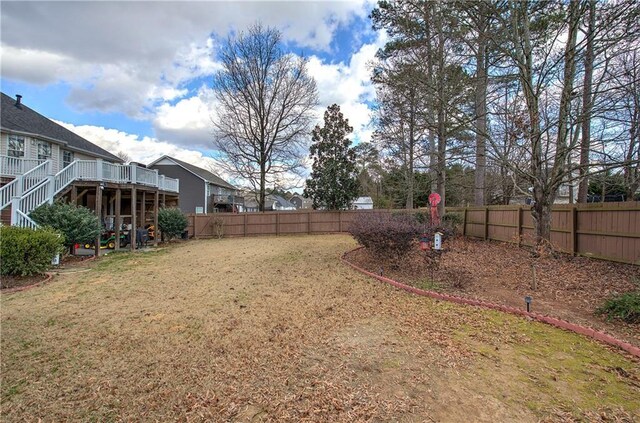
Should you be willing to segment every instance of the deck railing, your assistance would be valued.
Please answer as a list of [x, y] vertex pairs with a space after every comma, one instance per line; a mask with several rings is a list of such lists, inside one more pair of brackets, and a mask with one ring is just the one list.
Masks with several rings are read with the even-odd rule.
[[34, 159], [27, 159], [2, 155], [0, 155], [0, 174], [4, 176], [11, 176], [20, 175], [24, 174], [28, 172], [39, 165], [45, 162], [44, 160]]
[[133, 165], [129, 165], [132, 166], [132, 171], [135, 175], [135, 183], [153, 186], [158, 186], [158, 171], [154, 169], [149, 169]]
[[13, 197], [19, 196], [27, 192], [40, 183], [50, 174], [51, 163], [50, 161], [46, 161], [33, 168], [0, 188], [0, 210], [9, 205]]
[[[32, 168], [23, 174], [12, 174], [17, 177], [11, 182], [0, 188], [0, 210], [12, 204], [12, 225], [29, 226], [36, 225], [27, 217], [33, 210], [43, 204], [53, 202], [55, 196], [75, 180], [106, 182], [121, 184], [141, 184], [157, 187], [164, 191], [179, 193], [179, 180], [160, 175], [157, 170], [149, 169], [132, 164], [124, 165], [108, 163], [101, 160], [76, 160], [52, 176], [52, 161], [48, 160]], [[8, 163], [15, 170], [21, 170], [26, 168], [32, 163], [22, 164], [15, 160], [5, 160], [6, 156], [0, 156], [0, 162], [3, 166]]]

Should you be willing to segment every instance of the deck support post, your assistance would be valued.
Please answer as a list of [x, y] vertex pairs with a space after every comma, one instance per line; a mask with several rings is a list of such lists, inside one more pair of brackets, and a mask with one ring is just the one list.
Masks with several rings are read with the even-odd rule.
[[136, 241], [137, 215], [136, 205], [137, 201], [137, 191], [134, 185], [131, 190], [131, 228], [129, 232], [130, 234], [130, 251], [134, 251], [136, 247]]
[[100, 249], [100, 244], [102, 233], [103, 226], [102, 203], [103, 186], [100, 184], [96, 184], [95, 209], [95, 213], [98, 217], [101, 231], [96, 238], [95, 242], [94, 251], [96, 257], [99, 257]]
[[114, 220], [115, 238], [116, 236], [115, 242], [115, 246], [116, 250], [120, 248], [120, 244], [121, 228], [122, 224], [121, 219], [121, 189], [117, 187], [116, 191], [115, 202], [115, 215]]

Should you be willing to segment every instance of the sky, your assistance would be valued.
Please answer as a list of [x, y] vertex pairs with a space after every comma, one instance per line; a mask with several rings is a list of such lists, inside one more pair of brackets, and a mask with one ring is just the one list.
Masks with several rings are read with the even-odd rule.
[[[281, 31], [286, 51], [308, 58], [308, 71], [316, 80], [319, 96], [318, 119], [329, 104], [337, 103], [354, 128], [353, 143], [370, 141], [372, 131], [370, 121], [375, 92], [369, 78], [369, 64], [378, 49], [384, 45], [386, 34], [373, 31], [368, 16], [375, 4], [369, 0], [350, 1], [288, 2], [142, 1], [0, 2], [0, 88], [8, 96], [22, 95], [24, 104], [113, 153], [126, 152], [133, 161], [149, 163], [162, 155], [167, 154], [208, 169], [216, 165], [212, 158], [212, 117], [216, 114], [211, 75], [221, 68], [217, 58], [218, 47], [229, 35], [241, 31], [258, 22]], [[241, 180], [230, 180], [241, 185]]]

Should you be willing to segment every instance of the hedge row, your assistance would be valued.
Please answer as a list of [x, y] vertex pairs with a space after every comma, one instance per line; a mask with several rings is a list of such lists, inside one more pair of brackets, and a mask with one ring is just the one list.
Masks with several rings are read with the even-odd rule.
[[52, 258], [57, 254], [62, 252], [64, 248], [64, 237], [58, 232], [51, 229], [35, 229], [7, 226], [1, 226], [0, 231], [0, 274], [4, 276], [10, 275], [15, 276], [29, 276], [45, 272], [51, 265]]

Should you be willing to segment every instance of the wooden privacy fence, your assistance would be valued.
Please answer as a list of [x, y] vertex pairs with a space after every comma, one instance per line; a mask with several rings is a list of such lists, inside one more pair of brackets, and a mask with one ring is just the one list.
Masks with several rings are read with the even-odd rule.
[[[556, 249], [575, 255], [581, 255], [613, 261], [640, 264], [640, 202], [608, 203], [553, 206], [552, 217], [551, 242]], [[235, 237], [269, 235], [336, 233], [347, 231], [351, 222], [363, 215], [377, 213], [404, 212], [402, 210], [371, 210], [325, 211], [303, 210], [293, 211], [244, 213], [188, 214], [188, 235], [197, 238], [210, 238], [215, 236], [215, 221], [220, 219], [225, 237]], [[447, 212], [458, 213], [462, 216], [462, 233], [467, 236], [515, 243], [519, 245], [533, 245], [534, 235], [533, 221], [529, 206], [490, 206], [486, 207], [447, 208]]]
[[[551, 244], [557, 249], [571, 254], [640, 265], [640, 202], [626, 202], [622, 203], [572, 204], [553, 206], [552, 213]], [[487, 207], [447, 208], [448, 212], [458, 213], [462, 215], [462, 231], [464, 235], [473, 237], [517, 243], [519, 245], [533, 245], [534, 235], [534, 223], [529, 206], [491, 206]]]
[[255, 212], [235, 214], [229, 213], [199, 214], [187, 214], [189, 235], [198, 238], [209, 238], [215, 236], [216, 219], [222, 222], [224, 237], [295, 234], [313, 234], [346, 232], [350, 223], [364, 213], [389, 213], [385, 210], [320, 211], [308, 210], [298, 211]]

